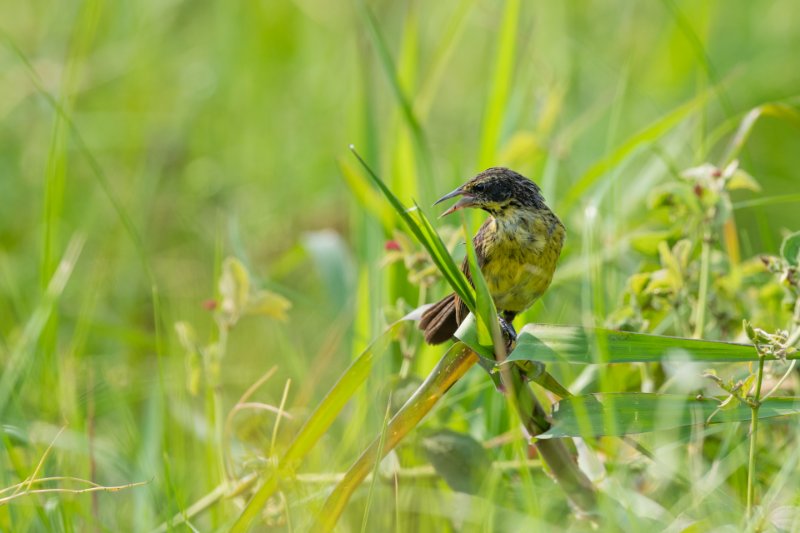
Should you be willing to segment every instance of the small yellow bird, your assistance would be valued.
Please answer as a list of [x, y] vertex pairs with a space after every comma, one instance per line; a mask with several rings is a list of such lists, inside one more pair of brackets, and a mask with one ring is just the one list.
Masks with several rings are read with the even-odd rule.
[[[463, 208], [472, 207], [483, 209], [491, 215], [482, 225], [473, 240], [479, 265], [500, 316], [503, 328], [512, 338], [516, 336], [512, 323], [515, 316], [528, 308], [543, 294], [550, 284], [565, 238], [565, 227], [545, 203], [539, 187], [532, 181], [508, 168], [494, 167], [483, 171], [460, 187], [438, 200], [434, 205], [451, 198], [462, 197], [442, 217]], [[440, 344], [450, 339], [470, 311], [456, 294], [451, 294], [423, 312], [419, 325], [428, 344]], [[466, 258], [460, 268], [472, 283]]]

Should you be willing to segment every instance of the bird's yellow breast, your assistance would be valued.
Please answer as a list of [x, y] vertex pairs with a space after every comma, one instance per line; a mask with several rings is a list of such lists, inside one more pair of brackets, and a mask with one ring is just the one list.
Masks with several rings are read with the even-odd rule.
[[498, 310], [504, 311], [521, 312], [531, 306], [544, 292], [550, 284], [565, 237], [564, 227], [556, 216], [550, 210], [521, 210], [505, 213], [487, 221], [483, 237], [481, 270]]

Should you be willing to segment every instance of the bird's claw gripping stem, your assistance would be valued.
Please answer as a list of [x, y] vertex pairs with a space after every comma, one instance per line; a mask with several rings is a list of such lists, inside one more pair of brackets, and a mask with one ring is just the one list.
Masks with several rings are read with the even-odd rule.
[[514, 328], [512, 323], [506, 320], [502, 317], [498, 317], [499, 322], [501, 330], [503, 334], [506, 339], [507, 348], [511, 348], [516, 343], [517, 337], [517, 333]]

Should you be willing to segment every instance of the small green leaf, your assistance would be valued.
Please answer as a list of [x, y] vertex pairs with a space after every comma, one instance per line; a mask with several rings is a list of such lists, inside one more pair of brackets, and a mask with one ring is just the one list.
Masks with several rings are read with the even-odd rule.
[[[560, 401], [553, 406], [551, 429], [536, 437], [541, 439], [586, 436], [615, 436], [671, 429], [701, 424], [714, 414], [708, 423], [725, 423], [749, 421], [751, 417], [751, 408], [739, 401], [731, 401], [725, 409], [719, 410], [723, 398], [698, 398], [676, 395], [641, 393], [610, 393], [575, 396]], [[800, 414], [800, 398], [770, 398], [764, 401], [759, 410], [759, 419]]]
[[736, 169], [729, 179], [726, 186], [727, 190], [749, 190], [755, 192], [761, 192], [761, 185], [748, 173], [741, 169]]
[[781, 246], [781, 256], [791, 265], [796, 267], [800, 265], [800, 232], [795, 232], [785, 238]]
[[[713, 363], [756, 361], [760, 358], [752, 345], [717, 341], [712, 341], [592, 328], [559, 325], [527, 324], [522, 329], [519, 335], [516, 349], [510, 354], [508, 361], [525, 359], [543, 362], [563, 362], [583, 364], [645, 362], [660, 362], [669, 360], [715, 362]], [[788, 358], [799, 358], [794, 353]]]
[[276, 293], [268, 291], [259, 291], [251, 297], [245, 310], [247, 314], [256, 315], [262, 315], [284, 321], [288, 318], [287, 313], [292, 304], [284, 297]]
[[487, 452], [480, 443], [468, 434], [460, 433], [447, 429], [439, 429], [423, 437], [422, 446], [428, 460], [447, 483], [453, 490], [470, 494], [477, 494], [491, 466], [491, 460]]

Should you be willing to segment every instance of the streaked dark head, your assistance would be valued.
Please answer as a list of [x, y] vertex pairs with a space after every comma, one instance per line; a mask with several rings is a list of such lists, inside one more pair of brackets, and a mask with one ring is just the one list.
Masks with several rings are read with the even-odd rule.
[[465, 184], [439, 199], [434, 205], [451, 198], [460, 196], [460, 200], [440, 216], [444, 216], [463, 208], [473, 207], [482, 209], [496, 216], [502, 214], [506, 209], [525, 208], [540, 208], [545, 206], [543, 197], [539, 188], [534, 182], [514, 171], [503, 167], [494, 167], [486, 170], [469, 180]]

